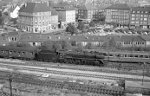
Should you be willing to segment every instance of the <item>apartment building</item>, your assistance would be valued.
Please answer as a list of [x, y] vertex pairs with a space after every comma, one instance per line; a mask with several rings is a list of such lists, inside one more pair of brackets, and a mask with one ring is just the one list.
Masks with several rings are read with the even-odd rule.
[[132, 27], [145, 28], [143, 29], [147, 28], [150, 28], [150, 7], [146, 6], [144, 7], [135, 7], [131, 9], [130, 24], [131, 28]]
[[82, 20], [86, 19], [87, 21], [91, 21], [93, 18], [93, 16], [98, 10], [92, 6], [82, 5], [84, 6], [80, 6], [78, 9], [78, 19], [82, 19], [80, 20], [84, 19]]
[[54, 9], [50, 8], [47, 4], [48, 3], [37, 3], [29, 2], [31, 3], [27, 3], [23, 5], [19, 11], [19, 14], [18, 27], [23, 30], [33, 33], [40, 33], [51, 32], [51, 30], [54, 30], [58, 28], [58, 16]]
[[122, 26], [128, 26], [130, 22], [130, 9], [128, 5], [126, 4], [115, 4], [113, 5], [112, 5], [108, 7], [105, 9], [106, 15], [106, 22], [110, 23], [111, 22], [117, 23]]

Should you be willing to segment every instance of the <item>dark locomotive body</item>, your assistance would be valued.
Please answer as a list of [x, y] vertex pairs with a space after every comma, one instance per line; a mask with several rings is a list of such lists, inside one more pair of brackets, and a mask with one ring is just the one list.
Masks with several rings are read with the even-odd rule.
[[86, 65], [105, 66], [104, 65], [104, 61], [103, 63], [104, 58], [105, 57], [99, 54], [95, 54], [87, 52], [81, 52], [83, 51], [79, 52], [70, 50], [71, 51], [61, 50], [39, 50], [38, 48], [30, 47], [22, 47], [6, 46], [0, 46], [0, 57], [5, 58], [23, 59], [28, 60], [34, 60], [48, 62], [54, 62], [67, 63], [71, 64]]
[[81, 51], [82, 52], [72, 51], [64, 51], [66, 52], [60, 51], [59, 54], [59, 61], [61, 62], [73, 64], [84, 65], [89, 65], [100, 66], [104, 66], [104, 61], [103, 63], [104, 56], [97, 54], [90, 53]]
[[37, 52], [35, 56], [35, 60], [41, 61], [52, 62], [57, 62], [58, 58], [58, 55], [56, 51], [48, 50], [42, 50], [38, 52]]

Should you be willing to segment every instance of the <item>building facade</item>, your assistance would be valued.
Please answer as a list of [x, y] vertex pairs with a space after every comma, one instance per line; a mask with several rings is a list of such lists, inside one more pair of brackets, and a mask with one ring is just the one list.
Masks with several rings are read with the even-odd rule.
[[150, 7], [134, 7], [135, 8], [132, 8], [131, 12], [130, 21], [130, 25], [132, 28], [132, 26], [136, 27], [145, 28], [150, 28]]
[[140, 36], [132, 36], [124, 35], [122, 36], [118, 36], [114, 37], [114, 39], [116, 43], [117, 46], [121, 48], [146, 48], [147, 47], [146, 42], [146, 40]]
[[90, 5], [83, 5], [85, 6], [80, 6], [78, 9], [78, 19], [81, 20], [86, 20], [91, 21], [91, 20], [100, 18], [103, 14], [103, 10], [102, 10], [98, 7]]
[[117, 23], [122, 26], [126, 26], [129, 25], [130, 21], [130, 9], [128, 5], [126, 4], [114, 4], [116, 5], [112, 5], [108, 7], [105, 9], [106, 15], [106, 20], [105, 21], [109, 23], [112, 22]]
[[67, 24], [71, 23], [75, 23], [76, 21], [76, 10], [72, 8], [65, 8], [63, 9], [56, 9], [56, 10], [58, 14], [58, 20], [61, 24], [61, 28], [66, 28], [67, 26]]
[[61, 9], [56, 11], [58, 12], [59, 21], [64, 21], [62, 22], [70, 23], [75, 22], [75, 10], [68, 10], [70, 9], [66, 10], [68, 9], [62, 10]]
[[53, 14], [54, 9], [53, 11], [46, 3], [26, 3], [19, 11], [19, 20], [18, 27], [21, 29], [29, 32], [38, 33], [50, 32], [52, 30], [57, 29], [58, 25], [58, 16], [57, 14]]

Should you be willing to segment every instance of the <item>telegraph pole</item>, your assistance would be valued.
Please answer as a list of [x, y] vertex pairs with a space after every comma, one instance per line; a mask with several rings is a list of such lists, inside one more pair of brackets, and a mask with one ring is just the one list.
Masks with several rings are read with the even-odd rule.
[[142, 84], [142, 86], [144, 81], [144, 77], [145, 65], [145, 61], [143, 64], [143, 73]]
[[12, 96], [12, 76], [9, 76], [9, 80], [8, 78], [9, 84], [10, 92], [10, 96]]

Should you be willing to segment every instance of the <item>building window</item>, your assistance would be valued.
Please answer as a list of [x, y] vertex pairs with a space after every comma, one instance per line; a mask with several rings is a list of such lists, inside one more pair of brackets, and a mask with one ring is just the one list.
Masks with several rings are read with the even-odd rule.
[[35, 32], [38, 32], [38, 28], [35, 28]]
[[148, 15], [144, 15], [144, 17], [148, 17]]
[[132, 20], [135, 20], [135, 18], [132, 18]]
[[135, 11], [132, 11], [132, 13], [135, 13]]
[[139, 20], [139, 18], [136, 18], [136, 20]]
[[137, 11], [137, 13], [140, 13], [140, 11]]
[[132, 14], [132, 17], [135, 17], [135, 14]]
[[144, 18], [144, 21], [147, 21], [147, 18]]

